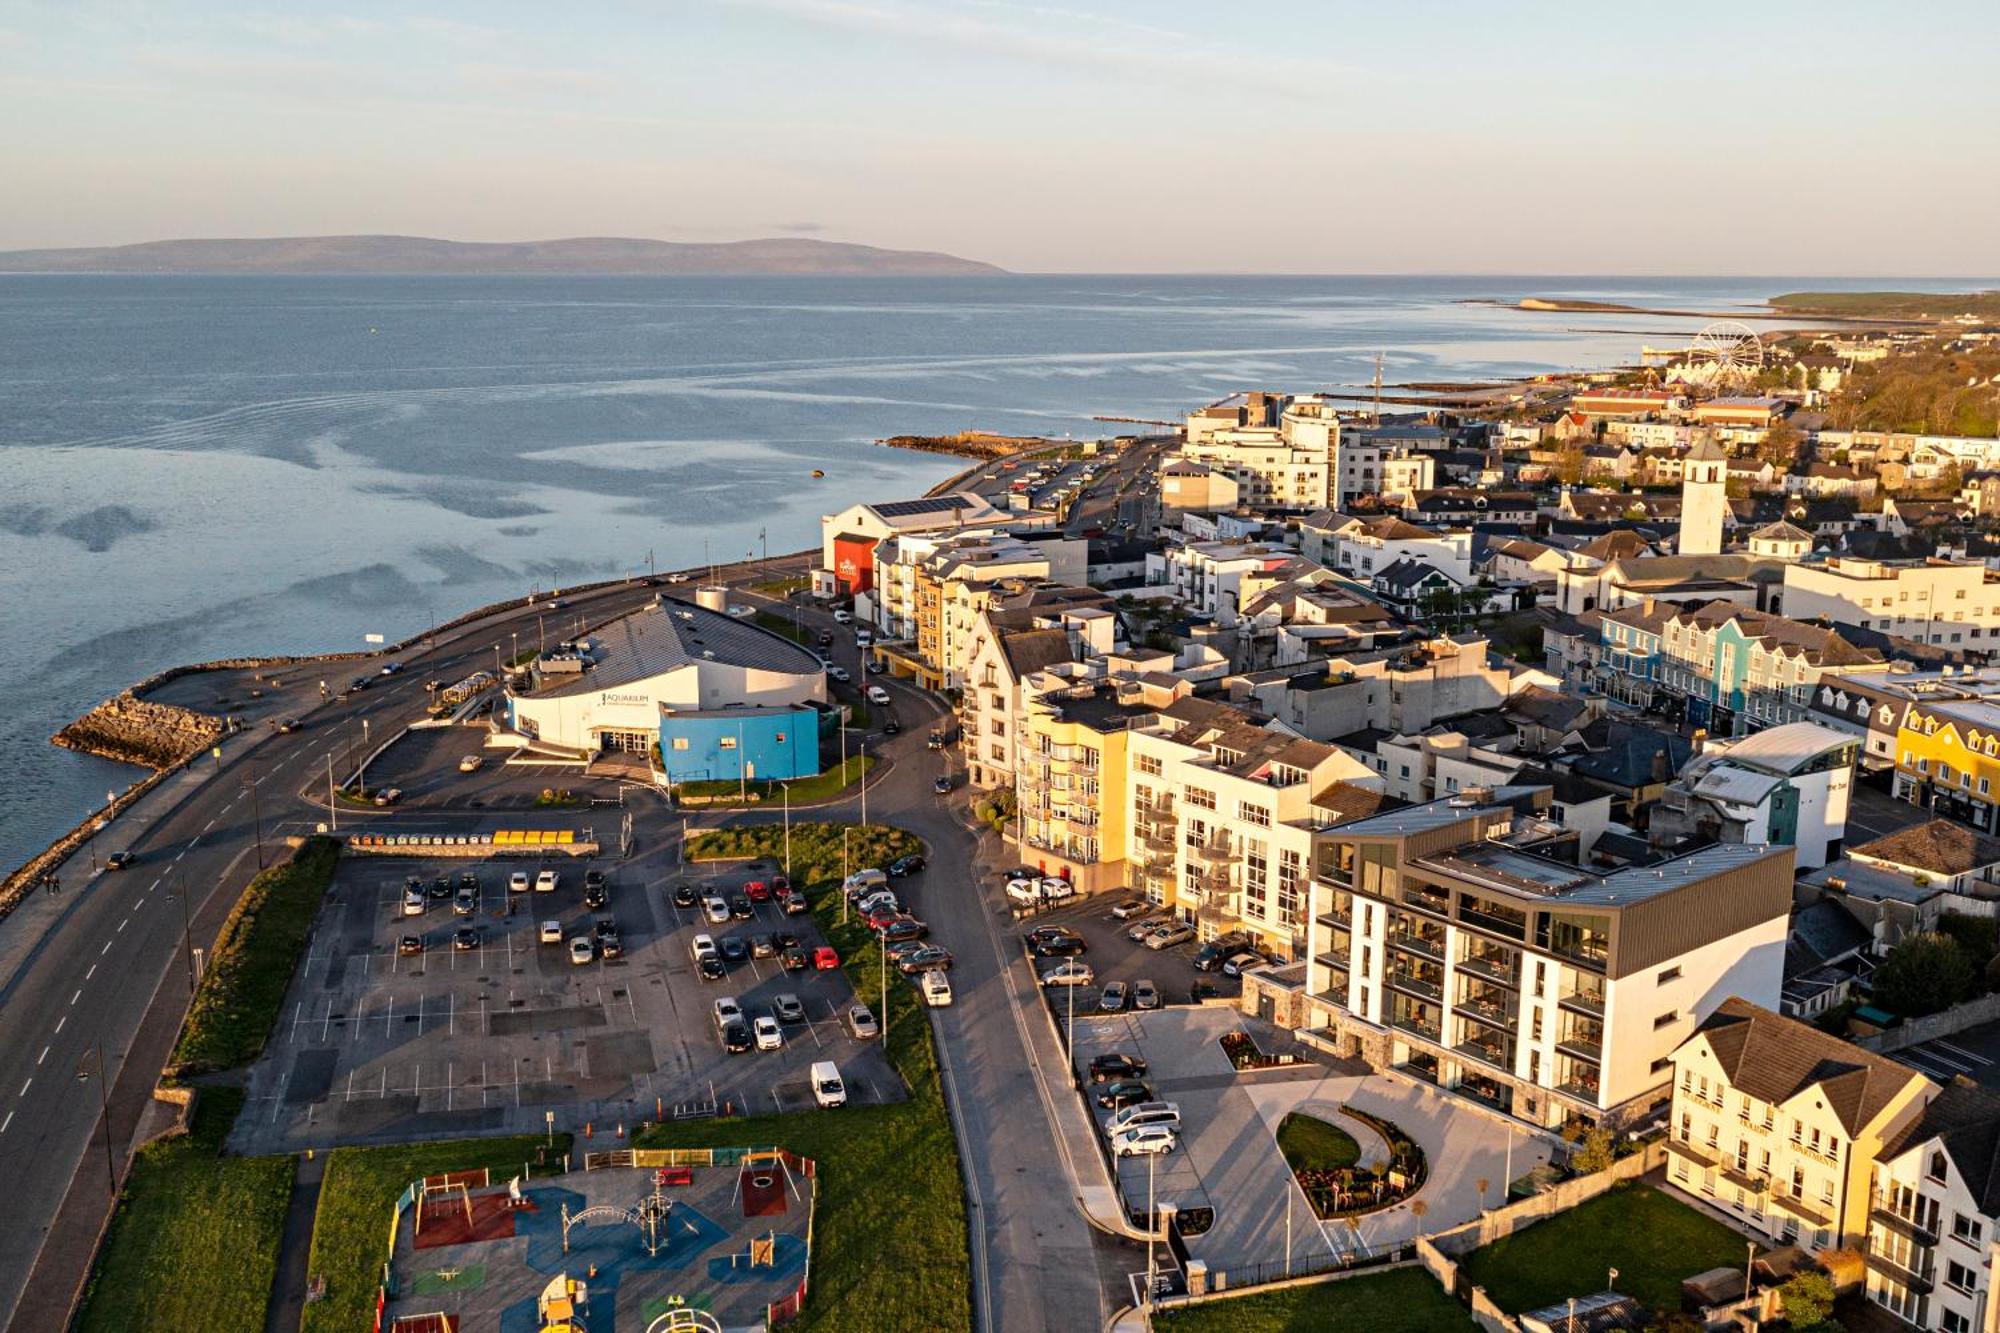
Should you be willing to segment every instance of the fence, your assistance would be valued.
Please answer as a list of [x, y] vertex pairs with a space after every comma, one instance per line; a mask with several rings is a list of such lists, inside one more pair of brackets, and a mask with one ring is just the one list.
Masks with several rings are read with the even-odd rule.
[[1598, 1196], [1619, 1184], [1664, 1167], [1666, 1154], [1664, 1140], [1647, 1144], [1638, 1152], [1613, 1162], [1607, 1169], [1558, 1183], [1549, 1189], [1492, 1211], [1459, 1226], [1430, 1236], [1429, 1241], [1443, 1255], [1458, 1258]]
[[[381, 1333], [388, 1301], [395, 1294], [393, 1270], [396, 1247], [403, 1213], [423, 1197], [426, 1185], [434, 1186], [460, 1181], [470, 1185], [485, 1186], [490, 1180], [490, 1168], [475, 1168], [460, 1172], [448, 1172], [425, 1177], [408, 1184], [395, 1203], [389, 1224], [385, 1257], [381, 1266], [372, 1333]], [[533, 1163], [523, 1162], [520, 1173], [522, 1180], [532, 1179]], [[566, 1157], [557, 1169], [557, 1173], [568, 1170]]]
[[1882, 1054], [1889, 1054], [1933, 1039], [1954, 1035], [1965, 1030], [2000, 1018], [2000, 992], [1979, 997], [1937, 1013], [1905, 1021], [1895, 1027], [1855, 1039], [1855, 1043], [1865, 1049]]

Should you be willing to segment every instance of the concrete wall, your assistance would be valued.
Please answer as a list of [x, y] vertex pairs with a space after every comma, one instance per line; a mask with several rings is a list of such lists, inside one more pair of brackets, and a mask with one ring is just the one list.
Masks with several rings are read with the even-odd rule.
[[1874, 1052], [1888, 1054], [1937, 1038], [1949, 1036], [2000, 1018], [2000, 992], [1979, 997], [1936, 1014], [1906, 1021], [1898, 1026], [1873, 1035], [1854, 1038], [1855, 1044]]
[[1482, 1217], [1430, 1237], [1428, 1242], [1443, 1256], [1455, 1261], [1481, 1248], [1606, 1193], [1615, 1186], [1663, 1167], [1666, 1156], [1664, 1141], [1654, 1141], [1639, 1152], [1615, 1161], [1608, 1169], [1561, 1182], [1549, 1190], [1489, 1212]]

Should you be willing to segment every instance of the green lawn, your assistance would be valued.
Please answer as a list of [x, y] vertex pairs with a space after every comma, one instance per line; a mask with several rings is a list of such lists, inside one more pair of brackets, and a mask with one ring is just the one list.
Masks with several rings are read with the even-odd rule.
[[[386, 1260], [392, 1205], [411, 1182], [427, 1174], [490, 1167], [500, 1179], [533, 1160], [547, 1140], [542, 1135], [336, 1150], [328, 1157], [316, 1213], [308, 1272], [326, 1280], [326, 1299], [305, 1305], [301, 1333], [347, 1333], [370, 1326], [381, 1267]], [[550, 1159], [555, 1161], [570, 1148], [570, 1135], [556, 1134]]]
[[1477, 1328], [1471, 1318], [1424, 1269], [1414, 1267], [1207, 1303], [1158, 1317], [1154, 1324], [1165, 1333], [1456, 1333]]
[[131, 1329], [200, 1329], [207, 1333], [261, 1333], [273, 1282], [294, 1171], [291, 1157], [230, 1158], [220, 1156], [221, 1147], [245, 1096], [241, 1089], [216, 1088], [200, 1093], [190, 1134], [151, 1145], [138, 1155], [75, 1326], [82, 1333]]
[[1341, 1128], [1321, 1119], [1300, 1113], [1290, 1113], [1281, 1122], [1276, 1137], [1279, 1148], [1293, 1170], [1329, 1170], [1352, 1166], [1359, 1161], [1360, 1149], [1354, 1138]]
[[[967, 1328], [971, 1322], [967, 1222], [955, 1148], [927, 1020], [910, 987], [892, 969], [885, 1002], [877, 945], [859, 922], [838, 923], [842, 824], [793, 826], [793, 878], [804, 886], [822, 931], [840, 952], [858, 994], [886, 1023], [887, 1053], [911, 1089], [910, 1101], [896, 1105], [648, 1127], [634, 1137], [641, 1146], [780, 1145], [817, 1161], [819, 1193], [810, 1293], [798, 1329], [926, 1330]], [[688, 847], [691, 859], [778, 854], [781, 830], [766, 826], [698, 834]], [[854, 830], [849, 839], [852, 867], [877, 866], [922, 844], [901, 830], [874, 826]]]
[[311, 923], [334, 874], [339, 846], [329, 838], [310, 838], [287, 862], [263, 871], [252, 880], [224, 923], [170, 1062], [169, 1072], [176, 1076], [232, 1068], [249, 1063], [260, 1053], [281, 1009], [290, 980], [304, 950]]
[[1618, 1289], [1654, 1309], [1678, 1309], [1681, 1281], [1711, 1268], [1740, 1266], [1745, 1260], [1745, 1240], [1733, 1231], [1650, 1187], [1629, 1184], [1474, 1252], [1463, 1261], [1462, 1271], [1503, 1309], [1513, 1314], [1545, 1306], [1572, 1296], [1605, 1290], [1609, 1268], [1619, 1269]]
[[793, 624], [791, 617], [768, 611], [757, 611], [752, 618], [754, 624], [791, 641], [807, 646], [817, 646], [817, 632]]

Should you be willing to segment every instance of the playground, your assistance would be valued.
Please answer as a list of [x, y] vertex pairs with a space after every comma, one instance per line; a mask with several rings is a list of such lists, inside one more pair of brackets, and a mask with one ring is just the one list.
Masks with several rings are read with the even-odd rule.
[[777, 1150], [715, 1149], [592, 1152], [581, 1169], [544, 1177], [505, 1179], [483, 1170], [427, 1177], [410, 1185], [397, 1206], [376, 1333], [683, 1333], [762, 1329], [794, 1316], [803, 1303], [809, 1274], [815, 1182], [814, 1162]]

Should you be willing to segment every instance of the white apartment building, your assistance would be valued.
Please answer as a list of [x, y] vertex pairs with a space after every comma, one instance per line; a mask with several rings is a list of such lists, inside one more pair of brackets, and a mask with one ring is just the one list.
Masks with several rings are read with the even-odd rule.
[[1296, 957], [1305, 943], [1311, 834], [1314, 797], [1342, 783], [1372, 794], [1380, 786], [1362, 766], [1336, 748], [1268, 729], [1240, 709], [1186, 697], [1129, 726], [1124, 813], [1136, 888], [1195, 926], [1205, 939], [1236, 929], [1252, 934], [1274, 958]]
[[1835, 556], [1821, 562], [1792, 564], [1785, 567], [1783, 601], [1784, 614], [1794, 619], [1820, 619], [1872, 629], [1934, 645], [1956, 646], [1973, 651], [2000, 649], [2000, 574], [1992, 574], [1979, 561], [1938, 559], [1885, 561]]
[[1882, 1152], [1918, 1120], [1937, 1087], [1916, 1070], [1737, 996], [1729, 997], [1671, 1057], [1675, 1081], [1670, 1117], [1668, 1181], [1673, 1187], [1726, 1214], [1773, 1245], [1797, 1245], [1812, 1254], [1859, 1245], [1871, 1230], [1871, 1177]]
[[1179, 453], [1162, 460], [1163, 468], [1178, 460], [1205, 464], [1235, 481], [1240, 503], [1257, 508], [1316, 508], [1327, 504], [1329, 459], [1322, 445], [1294, 445], [1278, 427], [1243, 427], [1214, 431], [1203, 442], [1186, 442]]
[[1664, 792], [1653, 809], [1651, 829], [1657, 835], [1683, 834], [1729, 842], [1795, 846], [1799, 869], [1817, 869], [1838, 853], [1849, 811], [1859, 744], [1851, 734], [1807, 720], [1773, 726], [1737, 740], [1709, 740]]
[[1434, 801], [1332, 828], [1315, 837], [1311, 938], [1306, 969], [1303, 1024], [1339, 1053], [1430, 1081], [1536, 1125], [1555, 1127], [1577, 1118], [1622, 1125], [1641, 1119], [1668, 1097], [1675, 1050], [1726, 996], [1746, 993], [1774, 1006], [1779, 998], [1791, 902], [1792, 854], [1788, 848], [1712, 846], [1656, 864], [1606, 871], [1569, 864], [1557, 855], [1573, 836], [1533, 812], [1546, 808], [1548, 788], [1524, 787]]
[[1968, 1082], [1956, 1081], [1939, 1091], [1916, 1123], [1885, 1148], [1874, 1169], [1868, 1229], [1866, 1288], [1868, 1298], [1917, 1328], [1950, 1333], [1993, 1333], [2000, 1328], [2000, 1311], [1993, 1308], [1994, 1260], [2000, 1248], [2000, 1134], [2000, 1096]]
[[1402, 559], [1413, 559], [1437, 569], [1461, 585], [1472, 583], [1471, 558], [1472, 533], [1466, 529], [1435, 530], [1419, 527], [1397, 517], [1353, 519], [1335, 529], [1326, 543], [1330, 567], [1365, 582]]
[[[1241, 542], [1197, 542], [1147, 554], [1147, 584], [1170, 587], [1173, 598], [1197, 614], [1210, 617], [1226, 627], [1234, 623], [1239, 608], [1247, 601], [1242, 585], [1246, 576], [1272, 573], [1299, 559], [1292, 551], [1259, 543]], [[1259, 592], [1270, 584], [1258, 584]]]
[[1405, 503], [1419, 491], [1432, 489], [1436, 484], [1435, 458], [1401, 438], [1378, 435], [1365, 428], [1355, 428], [1338, 442], [1334, 460], [1334, 492], [1328, 502], [1339, 507], [1360, 496], [1379, 494]]

